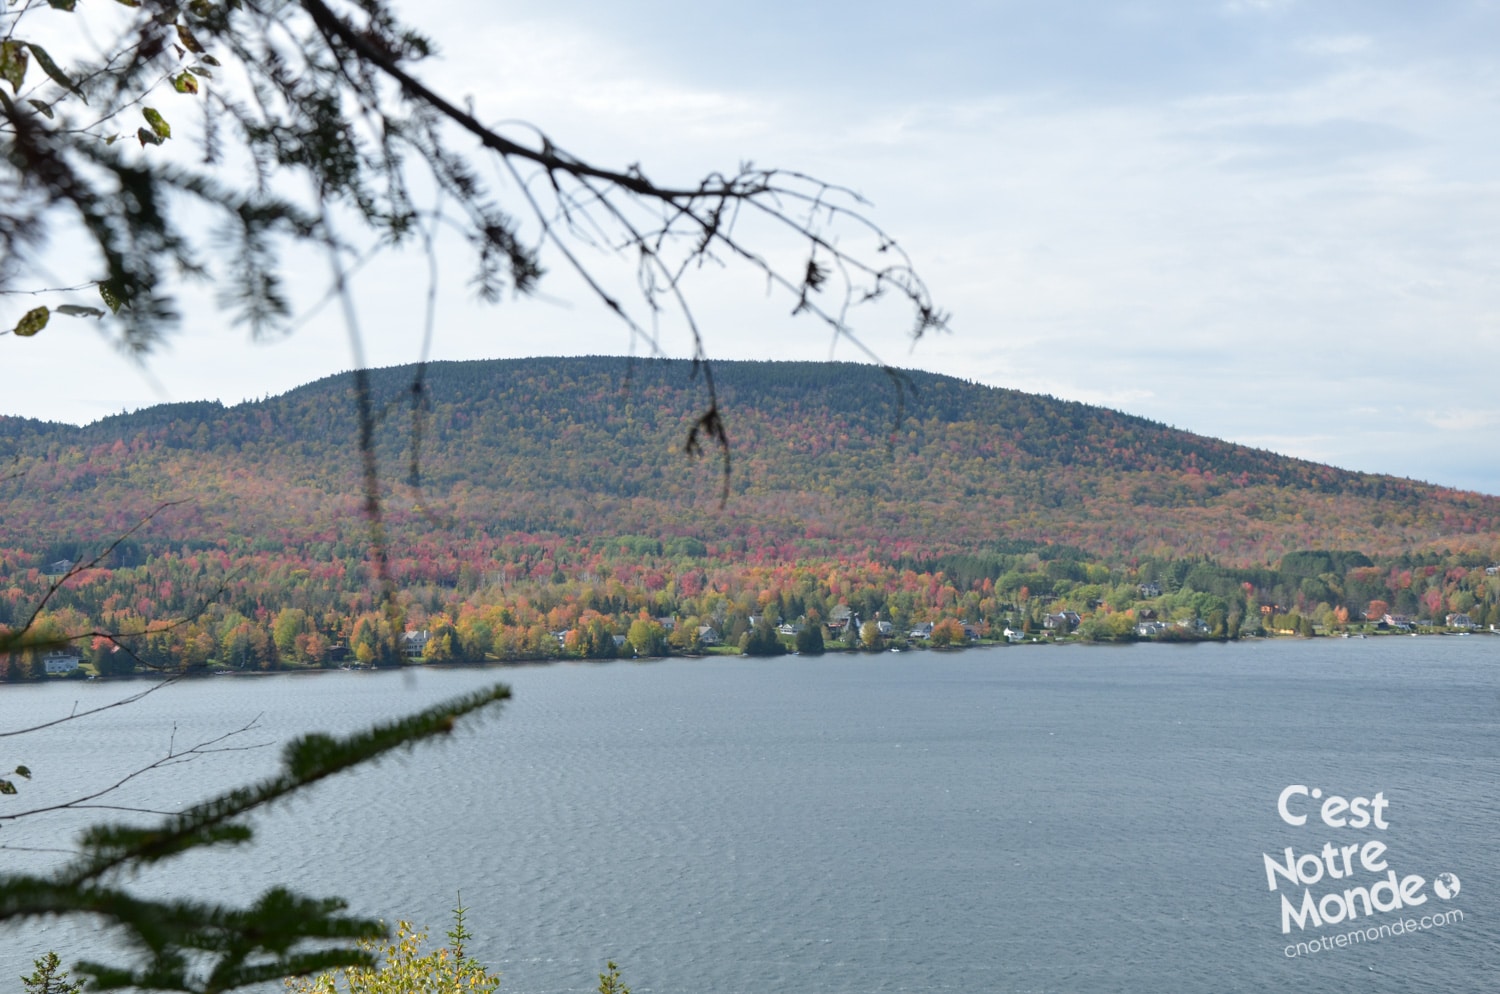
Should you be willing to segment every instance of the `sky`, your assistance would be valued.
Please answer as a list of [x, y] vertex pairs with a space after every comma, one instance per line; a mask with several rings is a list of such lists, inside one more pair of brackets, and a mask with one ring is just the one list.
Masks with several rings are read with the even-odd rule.
[[[856, 313], [855, 332], [884, 362], [1113, 408], [1184, 429], [1339, 466], [1500, 494], [1500, 128], [1500, 3], [1271, 0], [1092, 2], [763, 3], [752, 8], [672, 0], [427, 1], [397, 7], [437, 41], [442, 55], [421, 70], [442, 91], [470, 98], [481, 120], [531, 123], [571, 152], [609, 167], [638, 163], [658, 182], [686, 183], [746, 161], [801, 170], [849, 186], [870, 201], [869, 215], [902, 244], [951, 321], [951, 332], [910, 343], [906, 313], [893, 305]], [[210, 294], [188, 298], [183, 329], [139, 370], [85, 322], [58, 322], [34, 339], [0, 339], [8, 380], [0, 412], [79, 423], [164, 401], [258, 399], [352, 366], [350, 345], [336, 309], [309, 310], [326, 278], [316, 258], [291, 261], [308, 315], [290, 338], [254, 344], [214, 308]], [[433, 359], [644, 353], [553, 253], [538, 295], [489, 306], [475, 303], [459, 253], [444, 248]], [[792, 310], [753, 273], [729, 268], [688, 285], [711, 357], [862, 360], [861, 354]], [[414, 361], [421, 355], [426, 263], [410, 254], [370, 264], [356, 278], [363, 348], [374, 366]], [[629, 282], [633, 264], [600, 253], [586, 258], [609, 279]], [[660, 338], [667, 356], [690, 355], [688, 334], [669, 325]], [[14, 299], [0, 301], [0, 319], [13, 319]]]

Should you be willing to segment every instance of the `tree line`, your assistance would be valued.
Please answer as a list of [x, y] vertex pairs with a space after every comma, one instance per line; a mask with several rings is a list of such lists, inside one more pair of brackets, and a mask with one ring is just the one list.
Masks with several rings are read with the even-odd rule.
[[[1118, 566], [1089, 558], [1081, 550], [1008, 542], [1004, 551], [915, 559], [909, 556], [760, 563], [707, 554], [704, 542], [628, 536], [582, 544], [545, 536], [510, 546], [503, 562], [466, 560], [437, 569], [419, 560], [395, 562], [401, 585], [392, 606], [383, 609], [370, 589], [368, 570], [357, 558], [323, 563], [271, 551], [231, 556], [219, 550], [184, 550], [148, 557], [140, 565], [83, 569], [60, 583], [21, 550], [0, 550], [9, 585], [0, 592], [0, 626], [19, 626], [45, 596], [47, 608], [31, 623], [40, 646], [76, 645], [81, 663], [100, 676], [216, 668], [243, 671], [351, 665], [392, 666], [410, 661], [473, 662], [698, 653], [716, 643], [762, 655], [792, 647], [814, 652], [811, 640], [847, 648], [904, 644], [913, 627], [951, 621], [971, 632], [997, 637], [1005, 628], [1036, 635], [1048, 630], [1047, 617], [1073, 611], [1087, 638], [1133, 638], [1138, 621], [1203, 622], [1192, 630], [1214, 637], [1314, 628], [1329, 631], [1392, 613], [1441, 623], [1448, 614], [1464, 614], [1478, 627], [1500, 622], [1500, 580], [1483, 554], [1408, 554], [1376, 560], [1360, 552], [1311, 551], [1288, 554], [1274, 567], [1231, 567], [1205, 559], [1148, 559]], [[4, 680], [45, 676], [44, 649], [34, 647], [0, 661]], [[867, 637], [861, 626], [883, 622], [879, 637]]]

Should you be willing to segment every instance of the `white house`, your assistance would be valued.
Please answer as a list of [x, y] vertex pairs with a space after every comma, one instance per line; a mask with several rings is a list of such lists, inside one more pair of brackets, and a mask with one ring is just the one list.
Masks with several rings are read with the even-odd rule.
[[81, 665], [81, 656], [66, 650], [54, 650], [46, 652], [42, 657], [45, 674], [63, 674], [70, 673]]

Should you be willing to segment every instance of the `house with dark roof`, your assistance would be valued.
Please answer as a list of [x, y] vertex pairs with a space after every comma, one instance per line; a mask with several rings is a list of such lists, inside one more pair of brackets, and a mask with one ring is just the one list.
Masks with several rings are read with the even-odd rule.
[[1054, 614], [1046, 615], [1043, 621], [1043, 626], [1046, 630], [1069, 632], [1076, 628], [1081, 621], [1081, 617], [1076, 612], [1068, 610]]

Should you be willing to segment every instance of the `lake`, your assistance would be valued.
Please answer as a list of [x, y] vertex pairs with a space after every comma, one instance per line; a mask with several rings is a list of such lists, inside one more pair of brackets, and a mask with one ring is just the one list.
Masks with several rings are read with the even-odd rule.
[[[144, 881], [145, 887], [249, 896], [276, 882], [349, 898], [354, 911], [426, 923], [439, 935], [461, 889], [478, 956], [503, 972], [501, 991], [528, 994], [592, 990], [607, 958], [637, 993], [801, 991], [1198, 992], [1322, 989], [1405, 992], [1493, 989], [1500, 980], [1500, 636], [1119, 646], [1018, 647], [851, 657], [691, 660], [206, 679], [172, 686], [129, 706], [6, 742], [0, 766], [25, 761], [36, 775], [9, 810], [96, 789], [163, 753], [257, 722], [230, 744], [277, 743], [302, 730], [347, 731], [495, 681], [511, 684], [515, 700], [446, 739], [327, 783], [260, 818], [253, 848], [190, 857]], [[273, 768], [277, 750], [270, 746], [201, 758], [144, 776], [120, 792], [124, 803], [173, 809]], [[1300, 908], [1304, 886], [1266, 868], [1289, 861], [1315, 897], [1420, 875], [1423, 905], [1356, 918], [1282, 933], [1282, 895]], [[143, 684], [55, 683], [0, 688], [0, 729], [125, 697]], [[86, 924], [12, 926], [0, 948], [0, 972], [14, 978], [50, 946], [68, 961], [97, 951]], [[17, 869], [59, 858], [21, 848], [63, 846], [83, 817], [69, 813], [5, 825], [3, 860]], [[1323, 845], [1352, 856], [1345, 879], [1331, 880]], [[1338, 947], [1333, 937], [1384, 924], [1383, 936]], [[1354, 798], [1366, 824], [1334, 803], [1324, 824], [1322, 801]], [[1444, 872], [1461, 887], [1446, 901], [1433, 888]], [[1293, 946], [1327, 937], [1328, 950]], [[1406, 918], [1431, 926], [1391, 929]]]

